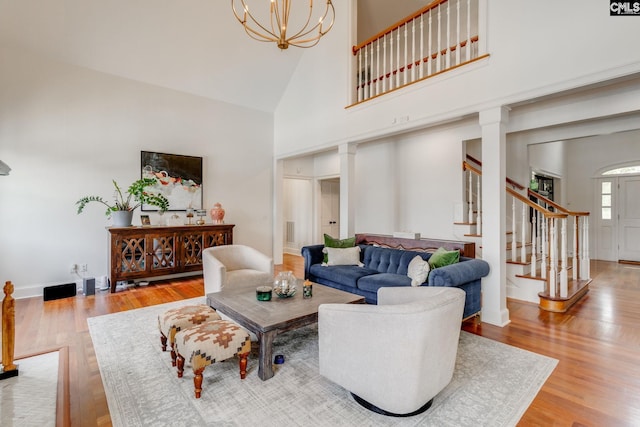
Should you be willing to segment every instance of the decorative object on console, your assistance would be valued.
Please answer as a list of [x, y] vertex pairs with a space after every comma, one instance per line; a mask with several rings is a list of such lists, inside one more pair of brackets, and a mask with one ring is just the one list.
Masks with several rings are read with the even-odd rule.
[[149, 215], [140, 215], [141, 223], [142, 226], [147, 226], [151, 225], [150, 220], [150, 219]]
[[[153, 178], [158, 180], [157, 190], [169, 200], [172, 211], [180, 211], [189, 208], [202, 209], [203, 186], [202, 157], [180, 155], [143, 151], [141, 151], [141, 178]], [[145, 202], [142, 206], [142, 211], [154, 210]]]
[[187, 221], [188, 221], [186, 225], [192, 225], [192, 219], [194, 216], [194, 209], [192, 208], [187, 208], [186, 211], [186, 215]]
[[279, 297], [282, 298], [292, 297], [296, 292], [296, 279], [292, 271], [283, 271], [278, 274], [274, 282], [273, 292]]
[[[313, 2], [309, 2], [309, 10], [303, 20], [303, 13], [295, 10], [291, 22], [290, 20], [291, 0], [273, 0], [269, 3], [259, 2], [264, 7], [269, 4], [269, 22], [260, 23], [250, 11], [248, 3], [253, 3], [249, 0], [232, 0], [232, 7], [235, 17], [241, 23], [248, 36], [261, 42], [275, 42], [282, 51], [291, 45], [296, 47], [307, 48], [315, 46], [324, 35], [331, 30], [335, 19], [335, 10], [331, 0], [326, 0], [326, 7], [323, 14], [313, 16]], [[259, 17], [266, 16], [266, 10], [260, 10], [256, 3], [251, 10], [259, 10]], [[324, 23], [330, 15], [330, 23]], [[290, 27], [290, 22], [298, 26]], [[309, 25], [316, 21], [316, 25]]]
[[210, 215], [215, 225], [216, 224], [220, 224], [224, 223], [225, 210], [223, 209], [221, 204], [219, 203], [215, 203], [213, 208], [210, 211]]
[[101, 203], [107, 207], [105, 214], [113, 219], [113, 225], [117, 227], [126, 227], [131, 225], [132, 216], [134, 210], [144, 204], [150, 205], [158, 207], [159, 211], [165, 211], [169, 209], [170, 204], [167, 198], [163, 195], [149, 190], [149, 187], [154, 187], [157, 183], [156, 178], [142, 178], [132, 183], [126, 191], [127, 196], [125, 197], [120, 187], [114, 179], [112, 181], [115, 188], [114, 197], [114, 202], [110, 204], [99, 196], [86, 196], [80, 199], [76, 202], [77, 208], [77, 214], [82, 213], [87, 204], [91, 202], [96, 202]]
[[198, 220], [196, 222], [197, 225], [204, 225], [205, 223], [204, 217], [206, 214], [206, 210], [200, 209], [196, 211], [196, 215], [198, 216]]

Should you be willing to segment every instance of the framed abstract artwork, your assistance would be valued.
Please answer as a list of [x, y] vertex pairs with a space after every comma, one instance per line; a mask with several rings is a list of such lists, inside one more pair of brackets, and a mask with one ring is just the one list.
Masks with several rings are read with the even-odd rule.
[[[169, 211], [183, 211], [189, 208], [196, 209], [202, 209], [203, 201], [203, 180], [202, 157], [189, 156], [145, 151], [141, 151], [141, 178], [157, 178], [157, 183], [152, 189], [162, 194], [169, 200]], [[142, 205], [142, 211], [156, 211], [157, 208], [147, 205]]]

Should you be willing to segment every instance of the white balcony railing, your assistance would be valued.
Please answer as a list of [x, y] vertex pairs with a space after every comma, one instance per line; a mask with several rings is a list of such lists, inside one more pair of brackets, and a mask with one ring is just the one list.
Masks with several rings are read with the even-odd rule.
[[478, 4], [480, 0], [437, 0], [353, 48], [356, 62], [356, 101], [360, 102], [459, 66], [477, 59], [480, 55], [478, 45], [479, 37]]

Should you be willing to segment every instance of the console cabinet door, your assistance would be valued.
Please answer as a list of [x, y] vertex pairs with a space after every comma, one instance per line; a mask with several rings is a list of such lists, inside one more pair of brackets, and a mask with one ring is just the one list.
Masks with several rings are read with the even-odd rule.
[[147, 248], [151, 249], [147, 254], [147, 272], [153, 275], [170, 274], [174, 272], [178, 266], [176, 250], [176, 233], [160, 233], [158, 234], [150, 234], [146, 236]]

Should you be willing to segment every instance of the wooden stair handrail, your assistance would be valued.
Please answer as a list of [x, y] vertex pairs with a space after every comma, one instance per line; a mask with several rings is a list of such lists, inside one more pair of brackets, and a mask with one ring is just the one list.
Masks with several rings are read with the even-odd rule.
[[359, 50], [378, 39], [413, 20], [421, 15], [438, 6], [441, 4], [445, 3], [450, 0], [436, 0], [420, 9], [416, 12], [406, 17], [395, 23], [371, 37], [367, 39], [359, 44], [352, 47], [352, 51], [355, 56]]
[[570, 215], [562, 212], [552, 212], [535, 203], [522, 195], [516, 191], [506, 186], [506, 191], [515, 198], [532, 208], [543, 214], [547, 218], [566, 218]]
[[[482, 175], [481, 171], [465, 161], [463, 163], [463, 170], [470, 170], [478, 175]], [[506, 177], [506, 181], [509, 185], [523, 191], [526, 187], [520, 184], [508, 177]], [[482, 167], [482, 162], [476, 159], [469, 155], [465, 156], [473, 162]]]
[[533, 190], [528, 189], [528, 195], [534, 197], [543, 202], [553, 207], [557, 210], [565, 213], [572, 216], [589, 216], [591, 212], [577, 212], [571, 211], [565, 208], [551, 200]]

